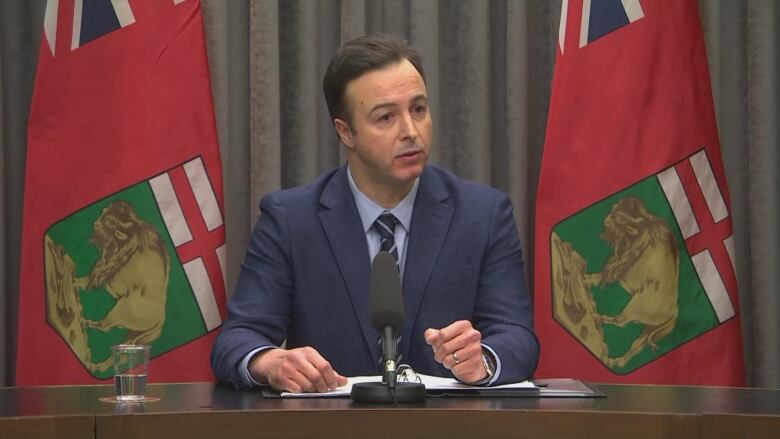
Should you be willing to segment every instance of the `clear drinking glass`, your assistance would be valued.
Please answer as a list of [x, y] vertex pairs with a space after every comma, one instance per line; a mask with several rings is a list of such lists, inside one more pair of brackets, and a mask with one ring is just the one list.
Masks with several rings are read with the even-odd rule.
[[138, 345], [120, 344], [112, 346], [112, 353], [114, 372], [114, 378], [116, 393], [116, 400], [129, 402], [136, 401], [142, 401], [144, 397], [149, 365], [150, 350], [150, 346], [146, 345]]

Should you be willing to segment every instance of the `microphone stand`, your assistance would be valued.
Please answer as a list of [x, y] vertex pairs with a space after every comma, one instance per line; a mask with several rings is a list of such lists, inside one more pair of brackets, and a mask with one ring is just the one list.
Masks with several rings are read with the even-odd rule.
[[392, 392], [395, 388], [397, 377], [397, 371], [395, 349], [395, 341], [393, 335], [393, 330], [391, 326], [387, 325], [383, 327], [383, 339], [382, 339], [384, 367], [383, 372], [383, 383], [385, 383]]
[[385, 325], [382, 329], [383, 371], [382, 382], [357, 383], [352, 386], [351, 397], [354, 403], [415, 403], [424, 402], [426, 398], [426, 391], [423, 383], [397, 382], [397, 373], [395, 341], [392, 325]]

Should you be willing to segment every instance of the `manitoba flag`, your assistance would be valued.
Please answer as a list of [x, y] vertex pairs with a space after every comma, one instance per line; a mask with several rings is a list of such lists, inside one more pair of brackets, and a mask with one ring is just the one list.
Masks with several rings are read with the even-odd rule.
[[744, 373], [729, 196], [721, 159], [704, 47], [696, 0], [642, 0], [606, 2], [567, 0], [563, 6], [549, 118], [537, 201], [535, 301], [536, 325], [543, 348], [537, 377], [567, 376], [601, 382], [743, 385]]
[[118, 343], [151, 344], [150, 382], [212, 380], [208, 359], [216, 329], [221, 325], [225, 301], [225, 239], [221, 165], [214, 120], [200, 6], [198, 0], [136, 1], [48, 0], [29, 126], [25, 189], [16, 385], [72, 384], [98, 382], [113, 376], [109, 347]]

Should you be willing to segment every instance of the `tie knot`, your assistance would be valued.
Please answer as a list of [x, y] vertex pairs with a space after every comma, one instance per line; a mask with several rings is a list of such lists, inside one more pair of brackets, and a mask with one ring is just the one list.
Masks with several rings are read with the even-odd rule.
[[395, 227], [398, 222], [397, 218], [393, 214], [386, 212], [379, 216], [373, 225], [373, 227], [380, 236], [380, 251], [384, 251], [389, 253], [393, 257], [400, 272], [399, 261], [399, 256], [394, 237], [394, 233]]
[[394, 231], [397, 221], [396, 217], [392, 213], [386, 212], [378, 217], [374, 224], [375, 229], [383, 240], [389, 239], [394, 237]]

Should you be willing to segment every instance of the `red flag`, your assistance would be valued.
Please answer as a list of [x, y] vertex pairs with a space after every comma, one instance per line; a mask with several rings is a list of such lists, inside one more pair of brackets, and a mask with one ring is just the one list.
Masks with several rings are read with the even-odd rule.
[[567, 376], [600, 382], [658, 383], [706, 385], [743, 385], [744, 372], [729, 197], [721, 158], [701, 26], [696, 1], [625, 0], [617, 1], [564, 0], [537, 205], [536, 228], [535, 318], [542, 348], [537, 377]]
[[225, 309], [223, 196], [221, 167], [209, 81], [201, 10], [199, 0], [136, 1], [49, 0], [29, 124], [24, 207], [16, 385], [38, 385], [100, 382], [113, 376], [109, 347], [118, 343], [151, 344], [150, 382], [213, 380], [209, 362], [210, 349]]

